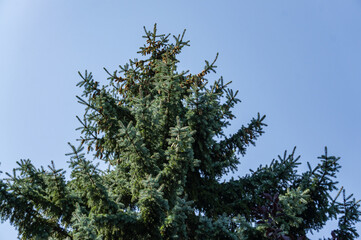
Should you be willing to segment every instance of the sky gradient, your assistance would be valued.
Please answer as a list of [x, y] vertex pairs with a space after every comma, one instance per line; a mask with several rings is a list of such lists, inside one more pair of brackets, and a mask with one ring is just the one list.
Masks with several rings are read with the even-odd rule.
[[[0, 171], [7, 172], [16, 167], [16, 160], [30, 158], [36, 166], [47, 166], [53, 159], [57, 167], [67, 169], [68, 142], [74, 142], [79, 135], [75, 130], [79, 125], [75, 117], [82, 114], [83, 107], [76, 102], [75, 96], [82, 92], [75, 85], [80, 79], [76, 71], [91, 71], [97, 81], [105, 82], [107, 76], [103, 69], [116, 70], [117, 66], [137, 57], [138, 48], [143, 45], [143, 27], [152, 28], [154, 23], [158, 24], [159, 32], [177, 34], [187, 29], [185, 38], [190, 40], [190, 46], [184, 50], [180, 57], [180, 69], [198, 73], [203, 69], [204, 60], [212, 60], [219, 51], [217, 74], [210, 75], [209, 80], [217, 79], [222, 75], [226, 81], [232, 81], [231, 87], [239, 92], [239, 98], [243, 101], [233, 110], [237, 118], [227, 132], [232, 133], [258, 113], [266, 114], [267, 131], [257, 142], [256, 147], [250, 147], [235, 175], [242, 175], [262, 164], [267, 164], [286, 150], [291, 151], [295, 145], [303, 163], [309, 162], [314, 166], [327, 145], [330, 154], [340, 156], [342, 168], [337, 179], [348, 193], [354, 193], [355, 199], [361, 199], [361, 159], [359, 151], [361, 147], [361, 66], [361, 2], [357, 0], [338, 1], [334, 0], [302, 1], [276, 0], [220, 1], [94, 1], [0, 0], [0, 126], [1, 130], [0, 143]], [[16, 239], [16, 232], [7, 222], [0, 225], [0, 239]], [[335, 224], [330, 223], [323, 232], [327, 237]], [[357, 227], [361, 234], [361, 225]]]

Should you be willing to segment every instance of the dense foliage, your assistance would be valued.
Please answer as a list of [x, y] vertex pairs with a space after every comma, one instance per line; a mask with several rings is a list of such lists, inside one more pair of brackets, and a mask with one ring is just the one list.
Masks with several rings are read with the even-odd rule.
[[[336, 174], [340, 170], [339, 159], [328, 155], [326, 150], [318, 165], [301, 174], [296, 171], [300, 162], [294, 151], [242, 177], [223, 181], [222, 177], [237, 170], [240, 157], [244, 155], [248, 146], [255, 144], [256, 139], [264, 133], [265, 117], [259, 114], [246, 125], [242, 125], [236, 133], [228, 136], [223, 132], [235, 117], [231, 110], [238, 101], [237, 95], [222, 78], [210, 83], [206, 76], [215, 71], [215, 61], [206, 63], [204, 70], [196, 75], [177, 70], [177, 56], [189, 42], [183, 40], [184, 35], [175, 36], [171, 44], [170, 35], [157, 35], [155, 26], [153, 31], [145, 31], [146, 44], [139, 50], [142, 60], [132, 60], [113, 73], [109, 73], [108, 85], [102, 86], [88, 73], [80, 74], [82, 80], [77, 84], [84, 89], [78, 101], [85, 106], [85, 115], [79, 119], [81, 135], [79, 147], [71, 145], [70, 162], [71, 178], [66, 180], [65, 171], [56, 169], [53, 162], [48, 168], [37, 168], [28, 160], [21, 160], [17, 169], [5, 179], [0, 181], [0, 215], [2, 220], [9, 220], [17, 228], [22, 239], [229, 239], [307, 239], [306, 234], [322, 228], [329, 219], [339, 218], [339, 228], [330, 233], [330, 239], [355, 239], [358, 235], [353, 225], [359, 221], [360, 212], [358, 203], [337, 187]], [[102, 160], [109, 166], [105, 170], [97, 165]], [[88, 159], [92, 153], [95, 159]]]

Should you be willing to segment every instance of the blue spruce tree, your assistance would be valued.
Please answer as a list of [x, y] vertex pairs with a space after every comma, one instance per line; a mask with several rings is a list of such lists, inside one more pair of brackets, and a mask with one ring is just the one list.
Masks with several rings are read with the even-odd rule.
[[[170, 41], [170, 35], [158, 35], [155, 26], [153, 31], [145, 31], [146, 44], [139, 51], [141, 60], [135, 59], [111, 73], [106, 70], [109, 75], [107, 86], [102, 86], [94, 80], [91, 73], [80, 74], [82, 79], [77, 85], [85, 90], [78, 100], [85, 108], [84, 117], [79, 119], [81, 135], [79, 146], [71, 146], [69, 166], [72, 176], [67, 180], [62, 169], [56, 169], [53, 162], [46, 168], [37, 168], [28, 160], [18, 161], [19, 167], [0, 181], [0, 218], [8, 221], [18, 229], [20, 239], [77, 239], [81, 240], [148, 239], [220, 239], [224, 240], [249, 239], [307, 239], [308, 232], [320, 230], [330, 219], [339, 218], [339, 228], [330, 233], [329, 239], [356, 239], [358, 235], [354, 226], [360, 219], [359, 203], [337, 186], [336, 174], [340, 169], [339, 158], [327, 155], [327, 148], [317, 166], [309, 166], [309, 170], [301, 174], [296, 171], [300, 163], [294, 151], [242, 177], [221, 182], [225, 174], [236, 171], [241, 156], [245, 155], [247, 147], [251, 145], [264, 133], [265, 117], [259, 114], [236, 132], [229, 136], [224, 133], [234, 115], [231, 110], [239, 101], [236, 94], [222, 78], [213, 82], [207, 79], [210, 73], [215, 71], [215, 61], [206, 63], [203, 71], [194, 75], [186, 71], [177, 71], [178, 55], [189, 42], [184, 40], [184, 33]], [[102, 170], [97, 166], [100, 160], [108, 165], [107, 170]], [[86, 153], [95, 155], [93, 160], [87, 159]]]

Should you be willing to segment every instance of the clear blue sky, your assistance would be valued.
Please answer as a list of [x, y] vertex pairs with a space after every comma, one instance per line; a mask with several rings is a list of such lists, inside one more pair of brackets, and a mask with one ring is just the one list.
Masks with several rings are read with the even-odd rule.
[[[185, 49], [181, 57], [181, 68], [190, 70], [195, 73], [201, 71], [206, 58], [211, 60], [219, 51], [218, 72], [209, 79], [223, 75], [224, 79], [233, 81], [232, 87], [239, 90], [242, 103], [235, 108], [237, 118], [229, 130], [229, 134], [259, 112], [267, 115], [266, 134], [258, 140], [256, 148], [251, 147], [244, 158], [237, 174], [241, 175], [261, 164], [268, 163], [279, 154], [296, 146], [303, 162], [309, 161], [313, 165], [317, 164], [317, 157], [323, 153], [323, 149], [327, 144], [330, 153], [341, 157], [342, 168], [338, 179], [349, 193], [354, 193], [357, 199], [361, 199], [361, 159], [360, 155], [361, 143], [361, 0], [336, 1], [332, 0], [304, 1], [275, 0], [223, 1], [97, 1], [0, 0], [0, 106], [1, 112], [0, 159], [2, 172], [11, 171], [16, 165], [16, 160], [29, 157], [37, 166], [46, 165], [53, 159], [58, 167], [67, 168], [68, 141], [74, 142], [78, 135], [75, 129], [78, 125], [75, 115], [82, 115], [82, 107], [77, 104], [75, 96], [81, 92], [74, 85], [80, 80], [76, 72], [87, 69], [94, 73], [95, 79], [101, 80], [106, 78], [103, 67], [113, 70], [135, 56], [142, 43], [143, 26], [150, 28], [157, 22], [160, 32], [177, 34], [187, 29], [186, 37], [190, 40], [191, 47]], [[16, 232], [7, 222], [0, 225], [0, 239], [16, 239]], [[332, 228], [332, 223], [324, 230], [328, 234]]]

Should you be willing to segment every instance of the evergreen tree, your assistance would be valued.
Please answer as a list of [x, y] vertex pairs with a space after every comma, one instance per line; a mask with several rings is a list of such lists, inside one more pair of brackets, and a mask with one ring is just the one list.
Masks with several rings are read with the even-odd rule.
[[[205, 239], [307, 239], [306, 234], [319, 230], [331, 219], [339, 218], [339, 228], [332, 232], [329, 239], [355, 239], [358, 235], [353, 224], [360, 221], [359, 204], [350, 196], [346, 196], [344, 190], [337, 187], [336, 174], [340, 169], [339, 158], [327, 155], [327, 148], [318, 165], [301, 174], [296, 171], [300, 163], [294, 150], [265, 166], [261, 166], [245, 176], [224, 181], [220, 180], [225, 174], [236, 171], [240, 157], [244, 155], [248, 146], [255, 145], [255, 141], [264, 133], [265, 117], [259, 114], [235, 133], [228, 136], [224, 132], [234, 115], [231, 110], [239, 100], [236, 93], [221, 78], [211, 83], [206, 77], [216, 70], [215, 61], [206, 63], [203, 71], [197, 74], [177, 70], [177, 56], [189, 42], [183, 40], [184, 34], [174, 37], [174, 41], [170, 42], [170, 35], [158, 35], [154, 26], [154, 31], [145, 31], [146, 44], [137, 52], [142, 55], [142, 60], [135, 59], [120, 67], [119, 71], [109, 72], [109, 85], [102, 86], [94, 80], [91, 73], [80, 74], [82, 79], [77, 85], [85, 90], [77, 100], [86, 107], [84, 117], [79, 119], [81, 135], [79, 147], [71, 145], [70, 162], [71, 178], [66, 180], [63, 169], [56, 169], [53, 162], [46, 168], [36, 168], [28, 159], [18, 162], [19, 167], [0, 181], [0, 216], [2, 220], [8, 220], [18, 229], [21, 239]], [[104, 161], [108, 166], [106, 171], [98, 167], [99, 161]], [[91, 153], [95, 159], [87, 159]], [[336, 190], [336, 198], [331, 197]]]

